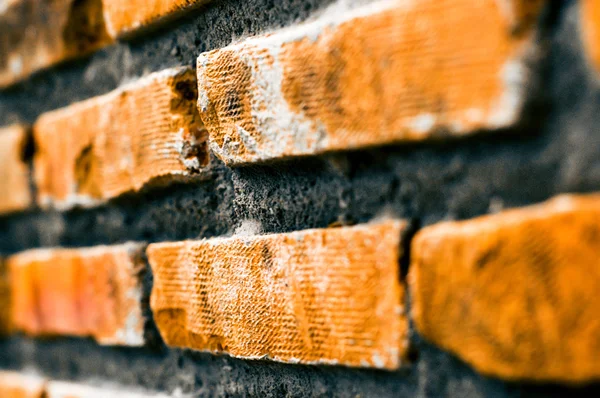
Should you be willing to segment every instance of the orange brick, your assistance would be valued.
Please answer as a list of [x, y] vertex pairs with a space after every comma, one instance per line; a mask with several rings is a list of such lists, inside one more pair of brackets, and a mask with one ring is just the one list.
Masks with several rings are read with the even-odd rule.
[[600, 378], [600, 347], [597, 343], [600, 338], [600, 266], [600, 195], [584, 196], [561, 196], [545, 203], [461, 222], [447, 222], [425, 228], [416, 235], [412, 245], [412, 262], [409, 274], [409, 285], [413, 301], [412, 314], [417, 329], [425, 338], [457, 355], [483, 373], [508, 379], [577, 383]]
[[88, 205], [131, 191], [136, 191], [149, 183], [164, 183], [174, 181], [184, 181], [194, 176], [209, 161], [206, 146], [206, 133], [195, 107], [196, 85], [194, 73], [190, 68], [175, 68], [156, 73], [108, 94], [68, 106], [62, 109], [43, 114], [34, 125], [34, 136], [37, 150], [34, 159], [34, 172], [40, 204], [44, 206], [53, 205], [60, 208], [66, 208], [77, 204]]
[[168, 396], [144, 392], [140, 392], [130, 391], [126, 388], [97, 387], [81, 384], [59, 381], [50, 381], [48, 385], [46, 392], [45, 398], [104, 398], [111, 397], [134, 398], [165, 398]]
[[5, 398], [45, 398], [44, 392], [46, 383], [44, 378], [33, 375], [9, 371], [0, 371], [0, 397]]
[[6, 86], [26, 77], [36, 71], [67, 59], [86, 54], [110, 42], [104, 24], [101, 0], [4, 0], [0, 6], [0, 87]]
[[600, 3], [596, 0], [579, 0], [580, 8], [581, 30], [582, 39], [587, 58], [596, 71], [600, 72]]
[[198, 107], [210, 135], [211, 149], [228, 164], [236, 164], [407, 141], [418, 141], [443, 135], [461, 136], [483, 129], [497, 129], [512, 125], [518, 121], [526, 96], [528, 69], [523, 62], [533, 45], [536, 18], [543, 1], [451, 0], [383, 0], [355, 10], [344, 12], [334, 9], [315, 22], [301, 25], [273, 34], [249, 39], [237, 44], [200, 55], [197, 62], [199, 93]]
[[32, 198], [29, 185], [29, 172], [27, 164], [23, 159], [24, 147], [26, 143], [28, 133], [26, 128], [20, 125], [13, 125], [8, 127], [0, 128], [0, 213], [11, 212], [26, 209], [32, 202]]
[[103, 0], [104, 10], [104, 16], [106, 21], [106, 25], [110, 35], [114, 37], [118, 37], [163, 19], [172, 17], [190, 8], [204, 4], [209, 0], [145, 0], [139, 1]]
[[6, 334], [10, 332], [11, 328], [11, 313], [10, 306], [11, 300], [10, 283], [7, 268], [6, 262], [0, 257], [0, 335]]
[[389, 221], [378, 224], [332, 229], [310, 230], [283, 234], [152, 244], [146, 250], [154, 273], [154, 283], [151, 300], [154, 319], [167, 345], [214, 352], [224, 352], [236, 357], [252, 359], [266, 358], [289, 363], [321, 363], [396, 369], [405, 353], [407, 326], [403, 311], [403, 290], [399, 282], [400, 236], [405, 224], [399, 221]]
[[144, 245], [130, 243], [118, 246], [100, 246], [92, 248], [74, 249], [39, 249], [20, 253], [9, 258], [8, 262], [12, 289], [12, 314], [14, 327], [32, 335], [59, 335], [92, 336], [101, 344], [138, 346], [143, 344], [143, 322], [141, 310], [141, 285], [137, 275], [145, 266], [140, 256]]

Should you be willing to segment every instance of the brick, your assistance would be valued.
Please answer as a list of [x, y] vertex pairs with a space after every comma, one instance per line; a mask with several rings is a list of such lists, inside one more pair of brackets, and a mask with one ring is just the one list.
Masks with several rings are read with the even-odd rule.
[[6, 261], [0, 257], [0, 335], [4, 335], [8, 334], [11, 330], [11, 298], [10, 283]]
[[197, 61], [199, 92], [198, 106], [210, 136], [211, 149], [226, 163], [231, 165], [399, 142], [416, 141], [443, 136], [462, 136], [479, 130], [503, 128], [517, 123], [527, 95], [528, 69], [524, 62], [533, 45], [535, 21], [544, 1], [494, 0], [423, 0], [419, 1], [385, 0], [346, 12], [334, 9], [315, 22], [301, 25], [272, 34], [248, 39], [238, 44], [201, 54]]
[[37, 376], [23, 373], [8, 371], [0, 371], [0, 397], [7, 398], [46, 398], [44, 393], [46, 382], [44, 378]]
[[116, 37], [122, 36], [137, 30], [145, 26], [151, 25], [167, 18], [171, 18], [193, 7], [199, 6], [208, 2], [208, 0], [145, 0], [139, 1], [103, 0], [104, 10], [104, 15], [108, 31], [111, 36]]
[[206, 142], [206, 133], [195, 107], [196, 85], [194, 71], [189, 68], [175, 68], [152, 74], [136, 82], [103, 96], [97, 97], [42, 115], [34, 125], [34, 136], [37, 149], [34, 158], [34, 172], [40, 206], [66, 208], [76, 205], [93, 205], [127, 192], [137, 191], [148, 184], [162, 184], [175, 181], [185, 181], [197, 175], [199, 171], [208, 161]]
[[483, 373], [507, 379], [577, 383], [600, 378], [600, 344], [600, 319], [597, 314], [600, 303], [600, 195], [572, 196], [565, 195], [541, 204], [460, 222], [446, 222], [423, 229], [416, 236], [412, 244], [409, 284], [412, 300], [412, 315], [417, 329], [426, 339], [453, 353]]
[[102, 246], [78, 249], [40, 249], [23, 252], [10, 257], [8, 261], [12, 292], [12, 321], [15, 328], [31, 335], [69, 335], [95, 338], [100, 344], [138, 346], [143, 344], [143, 320], [141, 306], [142, 287], [138, 276], [145, 266], [141, 256], [144, 246], [140, 244], [129, 243], [117, 246]]
[[150, 302], [155, 321], [163, 338], [168, 345], [212, 352], [223, 352], [239, 358], [256, 359], [268, 358], [277, 361], [308, 364], [319, 363], [394, 369], [398, 367], [406, 349], [407, 326], [403, 311], [403, 290], [399, 282], [400, 236], [405, 224], [399, 221], [389, 221], [378, 224], [248, 237], [217, 238], [209, 240], [151, 244], [146, 251], [155, 277]]
[[29, 184], [29, 172], [27, 164], [23, 157], [28, 137], [28, 131], [24, 126], [18, 125], [12, 125], [0, 129], [0, 213], [12, 212], [26, 209], [32, 202], [32, 197]]
[[101, 0], [4, 0], [0, 10], [0, 87], [4, 87], [24, 78], [34, 72], [68, 59], [86, 54], [110, 42], [104, 23]]
[[582, 41], [587, 58], [590, 63], [597, 72], [600, 72], [600, 3], [596, 0], [579, 0], [580, 10], [580, 19], [581, 29], [580, 29]]
[[134, 398], [146, 398], [150, 397], [159, 398], [166, 398], [166, 395], [153, 394], [148, 392], [142, 392], [130, 391], [126, 388], [123, 387], [117, 388], [113, 386], [109, 387], [98, 387], [69, 382], [59, 381], [50, 381], [48, 385], [46, 392], [45, 398], [102, 398], [111, 397]]

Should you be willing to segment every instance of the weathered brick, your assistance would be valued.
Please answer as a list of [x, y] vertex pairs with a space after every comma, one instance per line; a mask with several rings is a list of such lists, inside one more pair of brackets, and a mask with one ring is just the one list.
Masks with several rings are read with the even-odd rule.
[[19, 253], [9, 258], [8, 263], [10, 274], [12, 297], [12, 321], [15, 328], [32, 335], [59, 335], [92, 336], [101, 344], [138, 346], [143, 344], [143, 320], [141, 310], [141, 285], [138, 276], [145, 266], [140, 256], [143, 250], [143, 245], [130, 243], [117, 246], [100, 246], [92, 248], [72, 249], [40, 249]]
[[43, 114], [34, 125], [34, 135], [36, 146], [34, 161], [34, 172], [40, 205], [45, 206], [53, 205], [60, 208], [70, 207], [76, 204], [89, 205], [127, 192], [140, 190], [145, 184], [187, 180], [195, 175], [209, 161], [206, 146], [206, 133], [195, 107], [196, 83], [194, 72], [189, 68], [175, 68], [156, 73], [108, 94], [68, 106], [62, 109]]
[[253, 359], [266, 358], [286, 362], [338, 364], [393, 369], [397, 368], [405, 352], [407, 325], [403, 310], [403, 290], [399, 282], [400, 236], [405, 224], [400, 221], [389, 221], [378, 224], [332, 229], [311, 230], [282, 234], [151, 244], [146, 251], [155, 276], [151, 304], [156, 324], [167, 345], [214, 352], [224, 352], [236, 357]]
[[134, 398], [166, 398], [166, 395], [149, 393], [150, 392], [141, 392], [131, 391], [127, 388], [123, 387], [119, 388], [114, 386], [108, 387], [99, 387], [69, 382], [57, 381], [50, 381], [47, 386], [45, 398], [104, 398], [111, 397]]
[[587, 58], [596, 71], [600, 73], [600, 3], [596, 0], [580, 0], [579, 3], [580, 7], [581, 35]]
[[545, 203], [460, 222], [447, 222], [425, 228], [416, 235], [412, 245], [409, 284], [412, 300], [412, 315], [417, 329], [426, 339], [452, 352], [484, 373], [508, 379], [522, 379], [559, 382], [582, 382], [600, 377], [600, 318], [597, 313], [600, 305], [600, 195], [584, 196], [561, 196]]
[[0, 371], [0, 397], [7, 398], [45, 398], [44, 391], [45, 391], [46, 381], [44, 378], [33, 375], [9, 371]]
[[28, 131], [24, 126], [18, 125], [13, 125], [4, 128], [0, 128], [0, 213], [11, 212], [26, 209], [32, 202], [32, 197], [29, 185], [29, 174], [28, 167], [23, 157], [28, 137]]
[[0, 335], [8, 334], [11, 330], [11, 301], [10, 282], [8, 274], [8, 269], [6, 263], [3, 258], [0, 258]]
[[83, 55], [104, 45], [111, 41], [105, 29], [101, 0], [4, 0], [0, 6], [0, 87], [6, 86], [19, 80], [38, 70], [70, 58]]
[[118, 37], [164, 19], [173, 17], [187, 9], [205, 4], [209, 0], [153, 0], [133, 1], [111, 0], [103, 0], [104, 10], [104, 15], [108, 32], [112, 37]]
[[249, 39], [237, 44], [200, 55], [197, 62], [199, 93], [198, 107], [209, 133], [212, 150], [229, 165], [405, 141], [417, 141], [442, 135], [461, 136], [478, 130], [503, 128], [517, 122], [527, 95], [528, 71], [524, 61], [533, 44], [535, 21], [544, 1], [503, 0], [423, 0], [419, 1], [385, 0], [341, 14], [336, 8], [313, 23], [300, 25], [274, 34]]

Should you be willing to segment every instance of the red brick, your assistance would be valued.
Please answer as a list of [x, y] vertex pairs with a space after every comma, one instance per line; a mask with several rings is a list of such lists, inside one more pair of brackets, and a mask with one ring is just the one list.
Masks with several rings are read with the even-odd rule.
[[33, 375], [9, 371], [0, 371], [0, 397], [5, 398], [46, 398], [44, 393], [46, 382], [44, 378]]
[[9, 258], [8, 263], [10, 274], [12, 297], [12, 315], [14, 327], [31, 335], [58, 335], [93, 336], [100, 344], [137, 346], [143, 344], [143, 320], [141, 310], [141, 283], [138, 276], [145, 266], [141, 256], [143, 245], [130, 243], [125, 245], [75, 249], [40, 249], [19, 253]]
[[588, 59], [591, 64], [596, 71], [600, 73], [600, 3], [596, 0], [579, 0], [580, 10], [580, 14], [581, 34], [585, 52]]
[[146, 251], [155, 276], [151, 304], [155, 321], [167, 345], [214, 352], [224, 352], [236, 357], [254, 359], [266, 358], [291, 363], [321, 363], [396, 369], [406, 350], [407, 323], [403, 312], [403, 290], [399, 281], [400, 236], [405, 224], [399, 221], [389, 221], [378, 224], [332, 229], [320, 229], [281, 234], [152, 244]]
[[208, 0], [143, 0], [133, 1], [111, 0], [103, 0], [104, 10], [104, 15], [108, 31], [111, 36], [116, 37], [132, 32], [146, 26], [151, 25], [167, 18], [171, 18], [193, 7], [199, 6], [208, 2]]
[[0, 213], [12, 212], [26, 209], [32, 202], [32, 197], [29, 185], [29, 172], [28, 167], [23, 158], [28, 132], [24, 126], [18, 125], [13, 125], [8, 127], [0, 128]]
[[5, 260], [0, 257], [0, 335], [8, 334], [11, 330], [11, 298], [10, 283], [7, 266]]
[[332, 10], [313, 23], [299, 25], [273, 34], [248, 39], [240, 43], [202, 54], [198, 59], [199, 109], [210, 135], [211, 148], [226, 164], [237, 164], [408, 141], [418, 141], [444, 136], [463, 136], [479, 130], [504, 128], [518, 122], [527, 93], [528, 69], [524, 62], [533, 45], [536, 21], [544, 1], [504, 0], [419, 0], [385, 0], [350, 11]]
[[600, 375], [600, 347], [597, 343], [600, 339], [600, 266], [600, 195], [583, 196], [561, 196], [545, 203], [461, 222], [447, 222], [425, 228], [416, 235], [412, 244], [409, 284], [413, 301], [412, 312], [416, 328], [425, 338], [444, 349], [451, 351], [483, 373], [508, 379], [577, 383], [598, 379]]
[[185, 181], [194, 176], [208, 161], [205, 139], [205, 131], [195, 106], [196, 85], [194, 72], [188, 68], [177, 68], [155, 73], [111, 93], [74, 104], [62, 109], [43, 114], [34, 125], [34, 136], [37, 149], [34, 160], [34, 173], [41, 205], [65, 208], [78, 204], [91, 205], [127, 192], [137, 191], [148, 184], [162, 184], [174, 181]]
[[101, 0], [4, 0], [0, 12], [0, 87], [6, 86], [24, 78], [34, 72], [70, 58], [84, 55], [110, 42], [104, 24]]

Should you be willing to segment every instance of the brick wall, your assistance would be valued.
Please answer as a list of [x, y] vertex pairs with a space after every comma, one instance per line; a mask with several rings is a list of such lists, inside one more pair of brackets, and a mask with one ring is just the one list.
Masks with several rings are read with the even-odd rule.
[[600, 390], [600, 317], [596, 314], [600, 301], [600, 138], [596, 127], [600, 124], [600, 8], [595, 0], [290, 0], [136, 1], [100, 0], [0, 0], [0, 397], [139, 397], [254, 396], [431, 397], [596, 396]]

